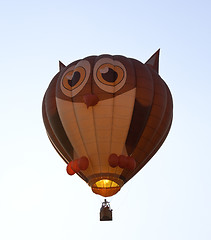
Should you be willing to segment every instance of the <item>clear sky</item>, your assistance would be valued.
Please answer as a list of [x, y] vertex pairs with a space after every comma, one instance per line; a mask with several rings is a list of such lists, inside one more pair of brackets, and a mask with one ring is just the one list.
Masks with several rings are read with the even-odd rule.
[[[210, 74], [211, 64], [211, 4], [210, 0], [190, 1], [179, 0], [175, 1], [109, 0], [105, 1], [37, 0], [0, 0], [0, 56], [1, 105], [0, 144], [1, 148], [0, 169], [0, 239], [5, 240], [20, 239], [29, 240], [109, 239], [179, 240], [211, 240], [211, 156], [210, 152], [211, 144], [210, 138], [211, 130], [211, 78]], [[53, 76], [57, 73], [59, 59], [65, 64], [90, 55], [106, 53], [124, 55], [145, 62], [160, 47], [160, 74], [171, 90], [174, 102], [174, 118], [172, 128], [166, 142], [146, 166], [110, 200], [113, 211], [113, 222], [99, 222], [99, 211], [102, 199], [93, 193], [86, 183], [76, 176], [71, 177], [66, 174], [66, 166], [51, 145], [47, 137], [42, 120], [41, 108], [43, 96]]]

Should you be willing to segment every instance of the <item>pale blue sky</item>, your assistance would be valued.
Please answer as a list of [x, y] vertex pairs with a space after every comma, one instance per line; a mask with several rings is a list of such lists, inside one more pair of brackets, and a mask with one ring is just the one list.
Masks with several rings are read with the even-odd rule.
[[[42, 240], [47, 239], [55, 240], [84, 239], [116, 239], [173, 240], [207, 240], [211, 239], [211, 179], [210, 128], [211, 118], [211, 81], [210, 77], [211, 59], [211, 1], [161, 1], [123, 1], [88, 1], [42, 0], [30, 1], [0, 0], [0, 52], [1, 106], [0, 143], [1, 147], [0, 168], [0, 239]], [[53, 148], [48, 140], [42, 120], [41, 110], [42, 98], [53, 76], [57, 73], [59, 59], [65, 64], [90, 55], [106, 53], [126, 55], [144, 62], [160, 47], [160, 75], [167, 83], [172, 93], [174, 102], [174, 118], [172, 128], [166, 141], [156, 155], [111, 201], [114, 218], [113, 222], [99, 222], [99, 212], [101, 198], [93, 194], [90, 188], [77, 176], [70, 177], [66, 173], [65, 165]]]

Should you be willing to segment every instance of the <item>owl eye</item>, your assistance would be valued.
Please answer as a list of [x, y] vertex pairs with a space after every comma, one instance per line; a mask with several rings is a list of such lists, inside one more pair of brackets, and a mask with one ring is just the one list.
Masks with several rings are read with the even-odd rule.
[[84, 60], [81, 60], [77, 65], [73, 66], [72, 66], [66, 70], [62, 77], [61, 84], [61, 89], [64, 94], [69, 97], [73, 97], [79, 93], [87, 82], [90, 74], [90, 65], [88, 61]]
[[78, 67], [73, 70], [68, 71], [63, 77], [63, 81], [62, 81], [64, 88], [70, 91], [72, 91], [78, 87], [78, 85], [79, 87], [84, 80], [85, 78], [85, 69], [82, 67]]
[[126, 70], [123, 64], [118, 61], [114, 60], [110, 58], [102, 58], [95, 64], [93, 73], [94, 75], [94, 79], [97, 85], [103, 90], [110, 93], [114, 93], [119, 90], [124, 86], [126, 79]]

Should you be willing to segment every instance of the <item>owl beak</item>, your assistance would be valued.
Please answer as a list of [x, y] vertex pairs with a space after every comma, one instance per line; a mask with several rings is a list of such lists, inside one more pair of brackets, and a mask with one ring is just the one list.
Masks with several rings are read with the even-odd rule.
[[99, 99], [96, 95], [92, 94], [87, 94], [83, 96], [84, 103], [86, 104], [87, 108], [91, 106], [94, 106], [98, 103]]

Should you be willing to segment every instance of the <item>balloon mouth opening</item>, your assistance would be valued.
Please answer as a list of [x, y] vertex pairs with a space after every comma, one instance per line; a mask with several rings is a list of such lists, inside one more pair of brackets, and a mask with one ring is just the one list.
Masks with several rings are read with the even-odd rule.
[[111, 177], [113, 178], [106, 177], [104, 178], [100, 177], [102, 178], [98, 178], [92, 179], [92, 180], [89, 185], [91, 186], [93, 192], [96, 194], [100, 195], [104, 197], [109, 197], [115, 195], [121, 188], [123, 184], [123, 182], [121, 179], [115, 178]]

